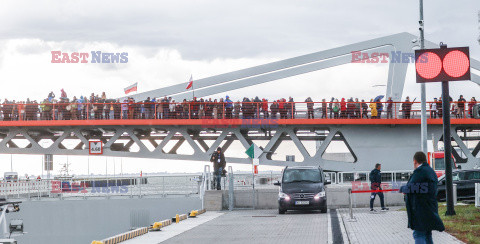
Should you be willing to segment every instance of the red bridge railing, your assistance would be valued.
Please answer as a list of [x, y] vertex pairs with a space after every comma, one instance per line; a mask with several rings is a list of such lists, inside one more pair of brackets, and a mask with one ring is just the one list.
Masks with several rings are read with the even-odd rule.
[[[0, 121], [38, 121], [61, 120], [131, 120], [154, 119], [160, 120], [167, 119], [358, 119], [420, 119], [420, 102], [400, 102], [384, 103], [356, 102], [335, 103], [327, 102], [239, 102], [227, 103], [195, 102], [173, 103], [157, 103], [131, 102], [129, 103], [77, 103], [1, 104], [0, 111]], [[478, 108], [477, 103], [463, 103], [453, 102], [449, 112], [453, 118], [468, 119], [475, 119], [474, 113], [478, 114]], [[443, 113], [441, 103], [427, 102], [427, 113], [430, 119], [441, 118]]]

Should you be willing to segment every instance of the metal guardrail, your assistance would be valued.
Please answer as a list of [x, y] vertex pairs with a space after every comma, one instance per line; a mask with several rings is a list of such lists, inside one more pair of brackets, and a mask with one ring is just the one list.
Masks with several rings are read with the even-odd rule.
[[[369, 182], [370, 171], [354, 171], [350, 172], [342, 172], [336, 173], [337, 177], [337, 181], [334, 183], [332, 180], [332, 184], [348, 184], [354, 181]], [[413, 171], [382, 171], [382, 182], [400, 182], [407, 181], [413, 173]]]
[[[181, 174], [157, 176], [137, 177], [115, 177], [101, 178], [97, 177], [91, 178], [60, 180], [23, 180], [12, 182], [0, 181], [0, 195], [8, 199], [35, 199], [54, 198], [65, 199], [92, 198], [101, 197], [105, 198], [118, 197], [150, 197], [152, 196], [163, 197], [175, 195], [198, 195], [203, 202], [205, 191], [213, 189], [212, 183], [214, 178], [209, 165], [205, 165], [203, 174]], [[364, 171], [357, 171], [353, 172], [325, 172], [326, 177], [333, 185], [348, 185], [354, 182], [369, 182], [369, 176], [370, 172]], [[251, 173], [235, 173], [230, 169], [227, 175], [235, 176], [231, 178], [222, 177], [222, 189], [251, 189], [253, 185], [253, 178]], [[255, 189], [270, 189], [275, 188], [274, 183], [281, 180], [282, 174], [280, 171], [267, 171], [261, 172], [255, 176]], [[413, 172], [411, 171], [382, 171], [382, 182], [403, 182], [407, 181]], [[229, 188], [231, 184], [233, 188]]]
[[[0, 121], [37, 121], [60, 120], [100, 120], [145, 119], [186, 119], [217, 118], [221, 119], [240, 118], [248, 119], [255, 118], [287, 118], [291, 119], [304, 118], [322, 118], [339, 119], [343, 118], [368, 119], [372, 117], [372, 109], [378, 111], [372, 118], [400, 119], [420, 118], [420, 102], [371, 102], [367, 101], [310, 102], [236, 102], [232, 103], [220, 102], [192, 101], [179, 103], [171, 102], [126, 102], [122, 103], [108, 102], [95, 102], [61, 101], [53, 103], [6, 103], [0, 104]], [[473, 101], [463, 103], [454, 101], [449, 112], [456, 117], [472, 119], [476, 118], [474, 108], [479, 102]], [[435, 102], [429, 101], [427, 105], [427, 113], [430, 118], [441, 118], [442, 110], [440, 101]]]
[[204, 178], [202, 174], [183, 174], [181, 175], [173, 175], [126, 178], [119, 177], [99, 178], [87, 178], [79, 180], [74, 179], [64, 180], [23, 180], [12, 182], [0, 182], [0, 195], [8, 199], [32, 199], [57, 198], [62, 199], [89, 198], [104, 197], [102, 198], [119, 197], [134, 197], [157, 196], [164, 197], [174, 195], [201, 195], [202, 188]]

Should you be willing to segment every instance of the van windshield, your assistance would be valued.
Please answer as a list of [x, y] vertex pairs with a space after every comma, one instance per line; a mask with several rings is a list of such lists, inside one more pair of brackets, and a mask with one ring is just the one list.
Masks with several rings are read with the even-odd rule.
[[286, 169], [283, 176], [283, 183], [302, 182], [312, 182], [317, 183], [322, 182], [322, 178], [321, 173], [319, 169]]

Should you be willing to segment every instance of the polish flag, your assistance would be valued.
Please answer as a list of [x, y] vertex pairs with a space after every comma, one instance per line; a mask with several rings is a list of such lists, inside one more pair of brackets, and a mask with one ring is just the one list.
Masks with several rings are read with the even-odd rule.
[[125, 88], [124, 89], [125, 94], [127, 94], [134, 91], [137, 91], [137, 86], [138, 82], [135, 83]]
[[187, 90], [193, 87], [193, 78], [191, 74], [190, 80], [187, 87], [186, 86], [186, 90]]

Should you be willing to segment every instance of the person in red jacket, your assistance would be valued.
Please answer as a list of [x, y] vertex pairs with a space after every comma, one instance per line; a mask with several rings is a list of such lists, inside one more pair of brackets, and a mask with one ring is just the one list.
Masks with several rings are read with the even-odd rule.
[[340, 103], [340, 107], [341, 113], [340, 118], [346, 118], [346, 112], [347, 110], [345, 98], [342, 98], [342, 99]]
[[262, 111], [264, 115], [264, 118], [267, 118], [265, 119], [269, 118], [268, 107], [268, 100], [264, 98], [263, 100], [262, 98]]

